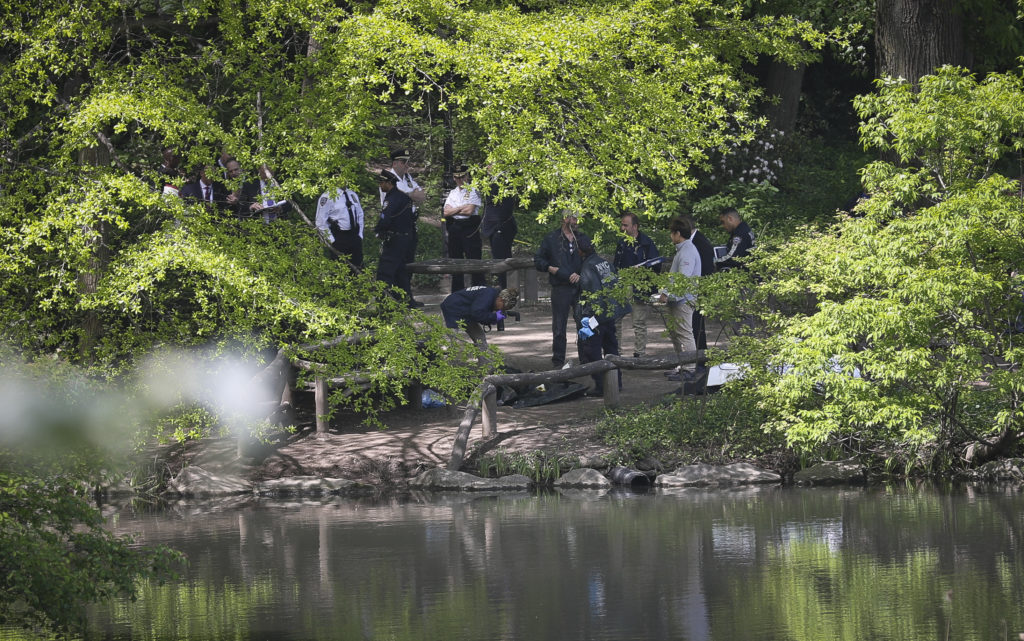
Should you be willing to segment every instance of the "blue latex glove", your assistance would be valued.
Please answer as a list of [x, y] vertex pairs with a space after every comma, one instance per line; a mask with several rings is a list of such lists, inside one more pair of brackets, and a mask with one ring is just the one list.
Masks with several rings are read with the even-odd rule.
[[496, 317], [499, 322], [504, 320], [507, 316], [500, 310], [496, 312]]
[[587, 326], [583, 326], [578, 332], [579, 337], [582, 339], [587, 339], [593, 336], [594, 332]]

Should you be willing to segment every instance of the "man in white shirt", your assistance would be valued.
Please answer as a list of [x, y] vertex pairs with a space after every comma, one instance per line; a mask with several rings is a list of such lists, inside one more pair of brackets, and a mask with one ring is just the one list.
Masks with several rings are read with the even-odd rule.
[[[477, 191], [466, 186], [468, 181], [468, 167], [464, 165], [457, 168], [453, 176], [456, 186], [447, 196], [443, 209], [443, 218], [448, 236], [448, 258], [459, 258], [480, 259], [482, 255], [482, 241], [480, 231], [481, 217], [479, 211], [482, 201]], [[454, 292], [465, 288], [464, 274], [452, 274], [451, 291]], [[473, 286], [482, 286], [485, 282], [484, 274], [473, 274], [471, 278]]]
[[363, 247], [364, 213], [358, 196], [353, 190], [345, 188], [337, 188], [332, 192], [324, 192], [318, 201], [315, 224], [335, 250], [340, 254], [348, 257], [349, 262], [358, 269], [363, 269]]
[[[691, 291], [697, 277], [701, 276], [701, 260], [699, 252], [691, 240], [693, 229], [687, 219], [680, 216], [671, 221], [669, 229], [671, 239], [676, 249], [670, 269], [670, 279], [675, 285], [680, 283], [678, 274], [690, 282], [686, 292], [680, 295], [661, 290], [660, 300], [667, 303], [670, 314], [667, 327], [678, 358], [685, 352], [697, 351], [692, 323], [692, 317], [695, 306], [696, 297]], [[689, 363], [681, 366], [678, 372], [679, 380], [693, 381], [697, 364]], [[676, 376], [670, 376], [670, 380], [675, 380]]]
[[[391, 155], [392, 165], [390, 168], [383, 170], [393, 174], [396, 178], [396, 187], [401, 191], [410, 197], [414, 205], [413, 209], [414, 213], [418, 207], [425, 201], [426, 193], [415, 180], [408, 171], [410, 154], [408, 150], [401, 150]], [[381, 189], [380, 194], [380, 201], [383, 206], [385, 194]]]

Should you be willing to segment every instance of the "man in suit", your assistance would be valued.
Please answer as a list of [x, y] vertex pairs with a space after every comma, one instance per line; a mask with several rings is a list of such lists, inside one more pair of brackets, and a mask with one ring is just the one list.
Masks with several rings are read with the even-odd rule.
[[204, 166], [199, 171], [197, 180], [186, 184], [181, 188], [179, 195], [183, 200], [193, 202], [201, 202], [212, 208], [224, 209], [228, 207], [227, 197], [228, 193], [226, 187], [221, 183], [213, 180], [209, 177], [212, 166]]
[[[234, 204], [239, 218], [262, 217], [265, 223], [269, 223], [284, 215], [293, 208], [288, 198], [281, 198], [279, 194], [271, 197], [270, 192], [278, 186], [265, 163], [260, 167], [258, 179], [243, 182], [239, 190], [235, 195]], [[234, 166], [238, 161], [230, 161], [228, 165], [229, 174], [234, 173]], [[240, 165], [237, 173], [240, 177]], [[233, 201], [230, 194], [228, 200]]]

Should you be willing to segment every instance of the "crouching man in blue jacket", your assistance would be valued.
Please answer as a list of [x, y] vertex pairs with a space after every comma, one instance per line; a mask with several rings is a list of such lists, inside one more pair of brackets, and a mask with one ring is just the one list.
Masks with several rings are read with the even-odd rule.
[[482, 349], [488, 346], [481, 324], [494, 325], [504, 320], [507, 312], [515, 308], [518, 301], [518, 290], [513, 288], [505, 289], [483, 286], [475, 286], [453, 292], [442, 301], [440, 308], [447, 327], [457, 329], [461, 321], [467, 333], [476, 345]]

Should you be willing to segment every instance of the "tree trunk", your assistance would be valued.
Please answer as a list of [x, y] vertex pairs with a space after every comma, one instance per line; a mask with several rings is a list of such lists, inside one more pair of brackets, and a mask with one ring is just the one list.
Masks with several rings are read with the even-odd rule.
[[800, 101], [803, 75], [806, 66], [802, 63], [795, 67], [783, 62], [774, 60], [769, 62], [765, 79], [766, 93], [771, 102], [766, 105], [765, 114], [774, 130], [790, 134], [796, 125]]
[[[83, 225], [81, 232], [91, 250], [88, 267], [78, 274], [77, 281], [79, 293], [84, 296], [94, 294], [97, 290], [107, 258], [105, 237], [106, 233], [105, 225], [100, 220], [94, 225]], [[81, 322], [81, 338], [78, 346], [79, 358], [85, 362], [91, 362], [94, 356], [92, 352], [99, 341], [102, 331], [102, 327], [97, 311], [87, 310]], [[110, 163], [109, 151], [101, 146], [95, 146], [79, 151], [79, 165], [103, 166]]]
[[933, 73], [935, 69], [943, 65], [965, 65], [967, 61], [965, 48], [963, 22], [954, 0], [877, 0], [875, 37], [876, 47], [876, 76], [902, 78], [914, 84], [923, 76]]

